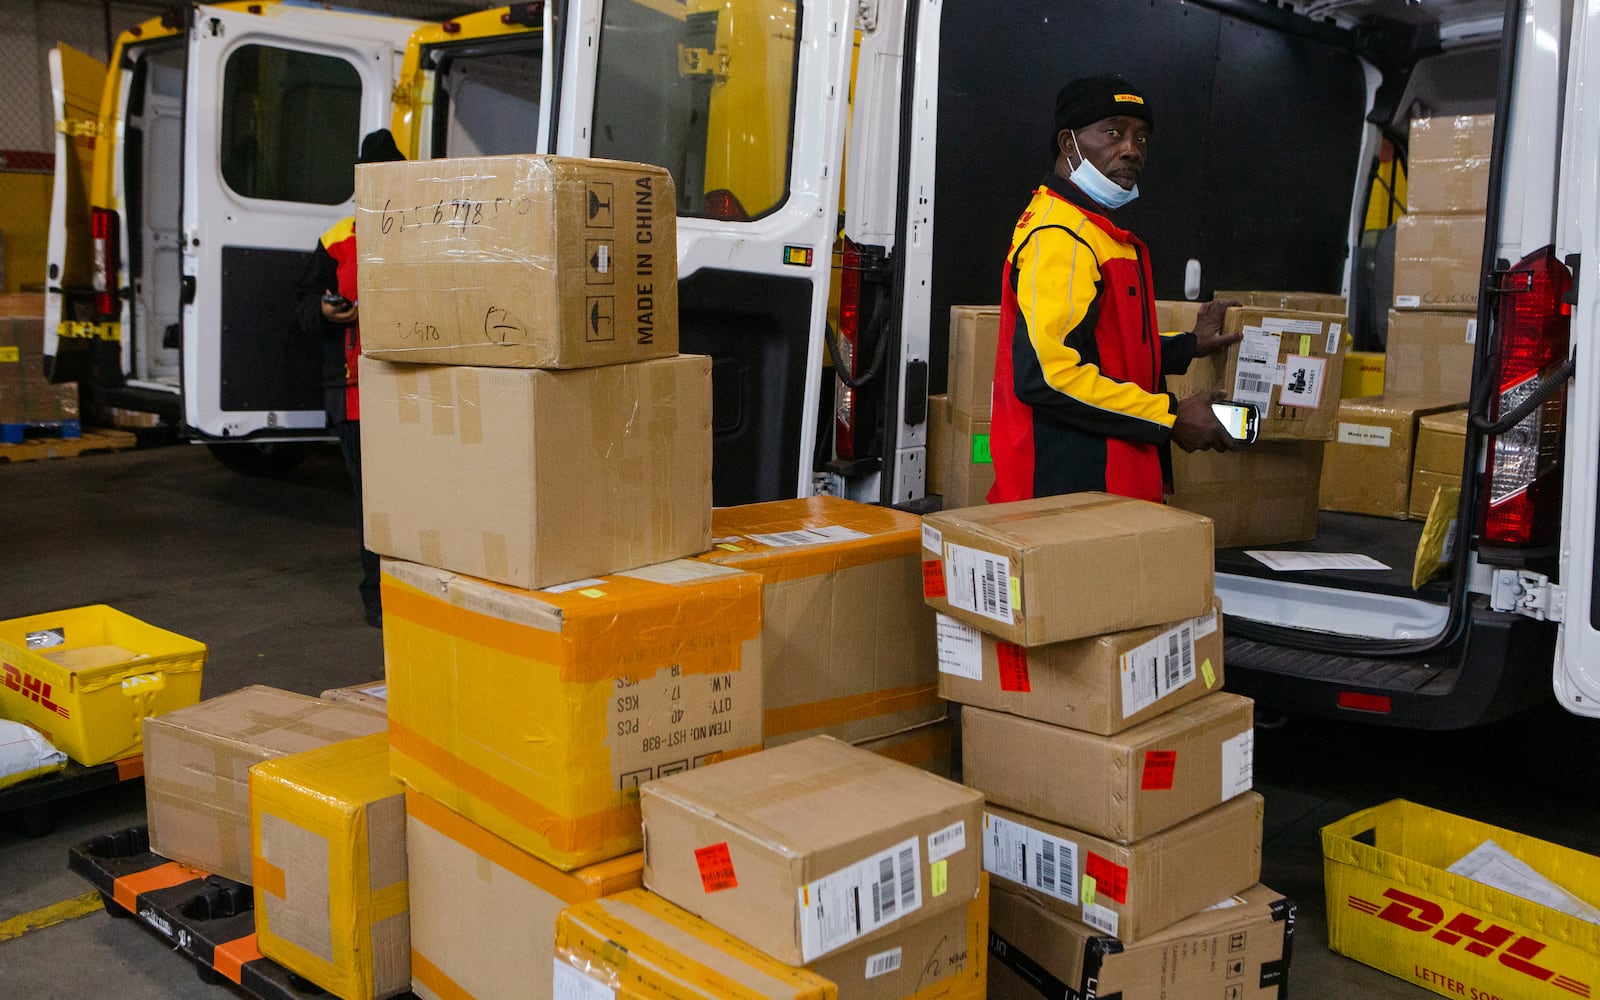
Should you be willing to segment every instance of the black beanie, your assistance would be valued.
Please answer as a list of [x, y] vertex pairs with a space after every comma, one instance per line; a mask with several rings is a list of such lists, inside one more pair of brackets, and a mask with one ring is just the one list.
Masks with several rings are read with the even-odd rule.
[[406, 159], [399, 149], [391, 132], [387, 129], [378, 129], [365, 136], [362, 141], [358, 163], [363, 164], [400, 161]]
[[1108, 117], [1125, 116], [1141, 119], [1153, 129], [1153, 115], [1144, 93], [1123, 77], [1112, 75], [1100, 75], [1073, 80], [1061, 88], [1056, 99], [1054, 122], [1055, 136], [1065, 129], [1078, 129]]

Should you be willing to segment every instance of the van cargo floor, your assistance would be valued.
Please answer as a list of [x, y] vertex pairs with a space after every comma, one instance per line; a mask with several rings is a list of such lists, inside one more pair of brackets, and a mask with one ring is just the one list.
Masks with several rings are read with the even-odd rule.
[[[1308, 541], [1217, 550], [1216, 571], [1243, 576], [1285, 580], [1303, 584], [1427, 599], [1443, 603], [1449, 599], [1450, 579], [1447, 573], [1417, 591], [1411, 584], [1416, 549], [1422, 533], [1423, 523], [1349, 514], [1319, 512], [1317, 538]], [[1292, 552], [1365, 554], [1391, 568], [1384, 570], [1318, 570], [1279, 572], [1246, 554], [1249, 549]]]

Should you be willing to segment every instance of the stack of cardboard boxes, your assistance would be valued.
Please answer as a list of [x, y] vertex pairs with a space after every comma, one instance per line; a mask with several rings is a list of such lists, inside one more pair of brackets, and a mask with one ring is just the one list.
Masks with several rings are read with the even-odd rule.
[[[990, 995], [1023, 998], [1051, 983], [1046, 995], [1106, 995], [1120, 988], [1130, 995], [1162, 975], [1169, 995], [1223, 995], [1227, 987], [1281, 982], [1287, 958], [1288, 904], [1257, 884], [1261, 861], [1262, 799], [1252, 791], [1253, 704], [1223, 691], [1221, 615], [1213, 591], [1211, 524], [1206, 518], [1177, 509], [1101, 494], [1080, 494], [929, 515], [924, 524], [925, 596], [939, 613], [941, 692], [961, 704], [963, 780], [989, 799], [982, 826], [984, 866], [993, 878]], [[1239, 946], [1220, 956], [1219, 927]], [[1128, 959], [1100, 968], [1108, 955], [1121, 949]]]
[[76, 383], [52, 384], [45, 378], [43, 364], [44, 296], [36, 294], [0, 295], [0, 443], [21, 443], [27, 426], [43, 424], [55, 427], [63, 437], [76, 437], [79, 429], [78, 387]]
[[941, 495], [945, 509], [987, 504], [987, 494], [995, 479], [989, 446], [992, 415], [992, 393], [1000, 315], [999, 306], [951, 306], [946, 395], [930, 397], [928, 454], [930, 471], [928, 492]]

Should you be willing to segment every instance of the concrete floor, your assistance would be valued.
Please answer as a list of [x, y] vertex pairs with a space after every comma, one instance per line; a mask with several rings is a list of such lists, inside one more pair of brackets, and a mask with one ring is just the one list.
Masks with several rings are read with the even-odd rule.
[[[310, 693], [378, 678], [382, 672], [380, 634], [362, 621], [354, 549], [354, 503], [335, 452], [319, 453], [285, 481], [248, 479], [223, 469], [201, 447], [174, 447], [0, 468], [0, 618], [101, 601], [210, 644], [204, 692], [211, 697], [254, 682]], [[1300, 903], [1290, 994], [1300, 1000], [1421, 997], [1426, 991], [1328, 952], [1318, 828], [1346, 814], [1393, 797], [1405, 797], [1600, 854], [1600, 766], [1595, 762], [1600, 726], [1551, 709], [1464, 734], [1414, 734], [1298, 719], [1258, 735], [1255, 777], [1267, 801], [1264, 882]], [[113, 997], [123, 1000], [225, 996], [229, 988], [202, 986], [190, 965], [137, 923], [96, 914], [0, 942], [0, 996], [35, 999]], [[0, 921], [85, 893], [88, 887], [64, 867], [69, 844], [143, 822], [142, 787], [136, 782], [71, 803], [54, 834], [30, 841], [0, 820]]]

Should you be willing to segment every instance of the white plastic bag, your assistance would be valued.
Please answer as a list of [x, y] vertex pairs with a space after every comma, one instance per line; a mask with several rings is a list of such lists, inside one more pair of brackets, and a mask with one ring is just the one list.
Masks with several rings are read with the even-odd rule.
[[58, 771], [66, 766], [67, 755], [57, 749], [39, 732], [20, 723], [0, 719], [0, 790], [25, 780]]

